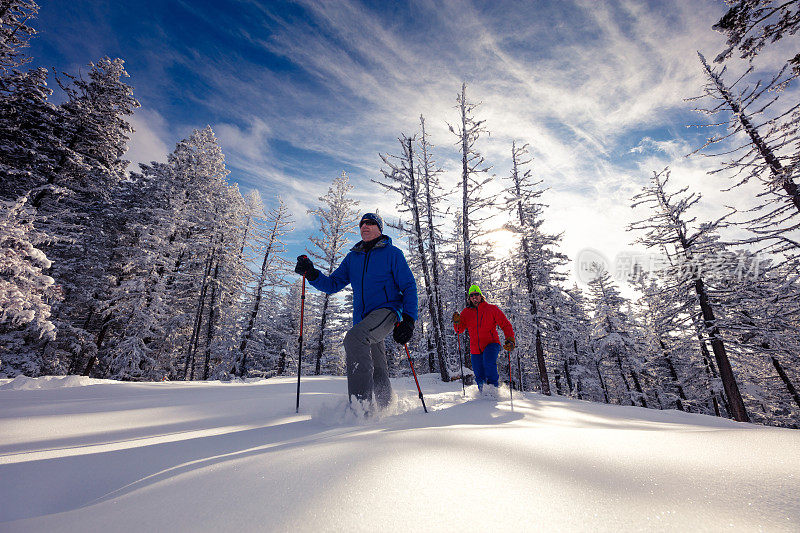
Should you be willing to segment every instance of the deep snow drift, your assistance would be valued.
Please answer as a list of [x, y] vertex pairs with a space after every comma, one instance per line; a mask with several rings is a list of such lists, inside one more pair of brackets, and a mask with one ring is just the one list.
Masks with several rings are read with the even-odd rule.
[[499, 399], [477, 398], [474, 386], [463, 399], [460, 383], [443, 384], [432, 374], [420, 377], [430, 414], [423, 413], [412, 378], [392, 380], [398, 397], [388, 413], [363, 420], [347, 410], [344, 378], [303, 378], [300, 415], [294, 413], [296, 380], [282, 377], [245, 383], [120, 383], [79, 377], [0, 380], [0, 531], [187, 531], [210, 530], [328, 531], [581, 530], [739, 530], [799, 531], [800, 521], [800, 431], [764, 427], [697, 415], [595, 404], [515, 391], [512, 408], [506, 389]]

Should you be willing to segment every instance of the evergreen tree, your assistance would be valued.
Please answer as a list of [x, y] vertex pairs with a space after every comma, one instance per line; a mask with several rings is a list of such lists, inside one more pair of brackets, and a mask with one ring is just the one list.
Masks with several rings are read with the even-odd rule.
[[639, 376], [641, 367], [634, 338], [632, 334], [634, 325], [631, 315], [623, 309], [629, 303], [620, 293], [610, 274], [601, 265], [595, 265], [594, 272], [595, 276], [589, 283], [589, 292], [591, 297], [592, 317], [592, 341], [599, 374], [601, 365], [605, 368], [607, 377], [605, 381], [605, 387], [609, 392], [613, 383], [615, 391], [614, 398], [622, 403], [629, 402], [631, 406], [639, 403], [644, 407], [648, 407]]
[[[800, 224], [800, 191], [794, 177], [800, 143], [800, 104], [794, 104], [789, 109], [774, 110], [772, 106], [779, 101], [780, 89], [788, 83], [782, 71], [766, 84], [757, 83], [744, 89], [738, 94], [733, 93], [737, 85], [745, 79], [750, 70], [729, 87], [723, 82], [724, 69], [719, 73], [712, 70], [702, 55], [698, 53], [708, 80], [703, 93], [715, 105], [699, 111], [713, 116], [723, 111], [728, 111], [726, 134], [711, 137], [701, 149], [716, 145], [723, 144], [721, 155], [731, 158], [716, 172], [729, 172], [736, 181], [734, 188], [755, 179], [763, 183], [764, 191], [759, 195], [757, 207], [747, 210], [755, 214], [745, 224], [756, 235], [742, 243], [767, 242], [766, 251], [786, 254], [790, 260], [800, 257], [800, 245], [794, 235]], [[729, 143], [737, 143], [732, 149]]]
[[37, 363], [35, 355], [25, 349], [24, 342], [26, 336], [31, 337], [54, 339], [56, 334], [55, 327], [50, 320], [50, 302], [57, 297], [53, 278], [43, 273], [52, 264], [38, 247], [44, 237], [34, 228], [32, 213], [26, 211], [27, 199], [23, 197], [15, 202], [0, 200], [0, 287], [0, 367], [4, 375], [14, 375], [18, 373], [36, 376], [43, 370]]
[[263, 343], [254, 343], [258, 324], [269, 323], [263, 319], [259, 322], [259, 316], [264, 314], [265, 306], [275, 294], [275, 290], [269, 291], [268, 288], [280, 288], [286, 285], [282, 275], [289, 264], [279, 256], [286, 251], [286, 246], [282, 238], [292, 230], [293, 221], [288, 209], [281, 198], [278, 198], [278, 206], [267, 213], [262, 224], [255, 229], [254, 252], [262, 256], [261, 267], [254, 277], [252, 292], [247, 299], [245, 322], [239, 347], [239, 363], [233, 373], [243, 377], [247, 375], [247, 367], [248, 345], [259, 344], [263, 352]]
[[[345, 172], [341, 176], [335, 179], [325, 195], [319, 198], [320, 206], [307, 212], [317, 217], [321, 237], [312, 236], [309, 239], [313, 246], [307, 253], [318, 262], [319, 270], [329, 276], [338, 267], [345, 255], [350, 235], [354, 235], [359, 219], [359, 213], [357, 209], [359, 202], [351, 198], [352, 187]], [[326, 293], [322, 293], [318, 336], [313, 348], [315, 366], [314, 373], [319, 376], [323, 369], [323, 361], [328, 368], [341, 368], [341, 354], [333, 350], [335, 344], [330, 340], [343, 334], [342, 323], [334, 318], [340, 311], [336, 303], [336, 297]], [[314, 338], [307, 335], [303, 335], [307, 338]]]
[[1, 0], [0, 5], [0, 76], [30, 60], [22, 55], [22, 50], [28, 46], [30, 38], [37, 33], [35, 29], [28, 25], [29, 21], [38, 15], [39, 6], [32, 0]]
[[465, 84], [464, 82], [460, 94], [456, 97], [457, 107], [460, 113], [460, 124], [454, 128], [449, 124], [449, 130], [457, 137], [462, 159], [461, 177], [458, 185], [462, 192], [461, 217], [463, 272], [463, 286], [465, 295], [473, 282], [473, 269], [480, 268], [480, 264], [473, 264], [472, 244], [484, 233], [480, 226], [488, 219], [481, 213], [485, 208], [493, 205], [493, 199], [485, 193], [485, 185], [491, 181], [492, 177], [483, 177], [491, 169], [485, 165], [485, 161], [476, 148], [476, 144], [482, 133], [488, 133], [482, 120], [477, 120], [474, 115], [475, 111], [480, 104], [467, 101]]
[[546, 364], [542, 336], [543, 329], [548, 326], [551, 331], [560, 329], [559, 316], [550, 313], [554, 308], [553, 303], [546, 301], [558, 291], [556, 283], [564, 280], [565, 276], [556, 270], [567, 262], [568, 258], [556, 250], [562, 236], [545, 234], [541, 229], [543, 206], [540, 199], [545, 190], [541, 186], [543, 180], [535, 180], [530, 169], [523, 168], [532, 161], [528, 157], [528, 144], [518, 147], [514, 141], [511, 149], [512, 161], [512, 168], [509, 187], [505, 189], [506, 197], [505, 209], [511, 221], [506, 227], [521, 237], [519, 255], [523, 269], [523, 275], [528, 296], [528, 312], [531, 316], [537, 367], [539, 374], [542, 394], [550, 395], [550, 386]]
[[428, 200], [426, 198], [428, 191], [422, 188], [426, 185], [421, 176], [420, 167], [415, 156], [415, 138], [402, 135], [398, 140], [401, 147], [401, 156], [381, 155], [384, 165], [382, 172], [386, 181], [374, 181], [386, 189], [395, 192], [399, 197], [398, 207], [401, 213], [408, 213], [412, 224], [407, 228], [401, 224], [395, 227], [405, 231], [409, 238], [409, 262], [412, 269], [421, 270], [425, 292], [421, 307], [427, 311], [426, 320], [419, 321], [428, 343], [428, 367], [430, 372], [434, 372], [437, 363], [442, 381], [449, 381], [450, 377], [446, 361], [445, 345], [439, 320], [442, 314], [436, 310], [436, 299], [434, 295], [434, 282], [431, 270], [429, 252], [425, 245], [429, 242], [428, 234], [431, 230], [423, 225]]
[[[767, 0], [725, 0], [730, 7], [723, 17], [712, 28], [726, 35], [728, 47], [716, 57], [715, 62], [722, 62], [732, 56], [734, 49], [738, 48], [741, 58], [752, 60], [769, 44], [775, 43], [784, 37], [794, 35], [800, 27], [800, 2], [796, 0], [781, 1]], [[800, 75], [800, 52], [786, 62], [792, 67], [795, 76]]]
[[669, 178], [669, 170], [654, 174], [650, 184], [634, 197], [634, 207], [641, 205], [651, 208], [652, 214], [648, 219], [632, 224], [629, 229], [645, 233], [637, 240], [643, 245], [666, 251], [672, 265], [664, 272], [680, 286], [689, 287], [693, 290], [702, 316], [702, 333], [710, 342], [720, 373], [732, 416], [739, 421], [749, 420], [716, 316], [719, 312], [702, 268], [719, 256], [720, 248], [716, 233], [727, 216], [711, 223], [703, 224], [693, 232], [688, 225], [696, 219], [686, 219], [687, 212], [701, 197], [696, 194], [685, 195], [687, 187], [673, 193], [667, 193], [665, 188]]
[[0, 198], [10, 200], [40, 192], [37, 188], [44, 185], [56, 164], [62, 139], [55, 133], [61, 117], [61, 111], [47, 100], [53, 92], [47, 85], [47, 70], [40, 68], [26, 72], [12, 71], [0, 77]]
[[59, 121], [53, 133], [60, 139], [53, 163], [30, 203], [38, 211], [39, 229], [44, 231], [52, 238], [44, 250], [53, 263], [50, 273], [64, 295], [63, 301], [54, 306], [53, 321], [59, 331], [58, 339], [43, 346], [43, 357], [54, 372], [81, 371], [78, 365], [87, 359], [91, 361], [101, 346], [108, 329], [108, 321], [99, 311], [119, 273], [113, 255], [120, 222], [113, 204], [128, 163], [123, 157], [131, 128], [126, 119], [139, 104], [132, 96], [132, 89], [121, 80], [127, 76], [122, 60], [105, 58], [92, 65], [86, 80], [68, 76], [72, 84], [61, 84], [67, 95], [67, 101], [59, 106]]

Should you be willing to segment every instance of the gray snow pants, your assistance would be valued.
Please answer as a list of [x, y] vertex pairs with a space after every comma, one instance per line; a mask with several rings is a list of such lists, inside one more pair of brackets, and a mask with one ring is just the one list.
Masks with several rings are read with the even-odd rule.
[[392, 309], [382, 308], [371, 312], [362, 320], [346, 333], [344, 340], [348, 382], [348, 393], [351, 400], [353, 396], [358, 400], [371, 402], [374, 393], [378, 407], [382, 409], [389, 405], [392, 394], [392, 389], [389, 379], [384, 340], [387, 335], [392, 331], [397, 320], [397, 315]]

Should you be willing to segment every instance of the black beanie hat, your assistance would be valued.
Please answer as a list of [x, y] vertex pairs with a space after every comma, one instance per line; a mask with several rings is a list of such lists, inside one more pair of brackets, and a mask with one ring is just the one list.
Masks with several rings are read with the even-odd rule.
[[382, 219], [379, 214], [373, 213], [365, 213], [362, 217], [359, 223], [359, 229], [365, 221], [370, 221], [375, 223], [378, 227], [381, 233], [383, 233], [383, 223]]

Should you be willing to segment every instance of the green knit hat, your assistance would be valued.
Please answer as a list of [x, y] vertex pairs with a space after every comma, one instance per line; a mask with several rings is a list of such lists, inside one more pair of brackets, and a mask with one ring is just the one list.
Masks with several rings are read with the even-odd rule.
[[468, 293], [470, 296], [474, 293], [479, 293], [482, 297], [482, 292], [477, 284], [474, 284], [469, 288]]

